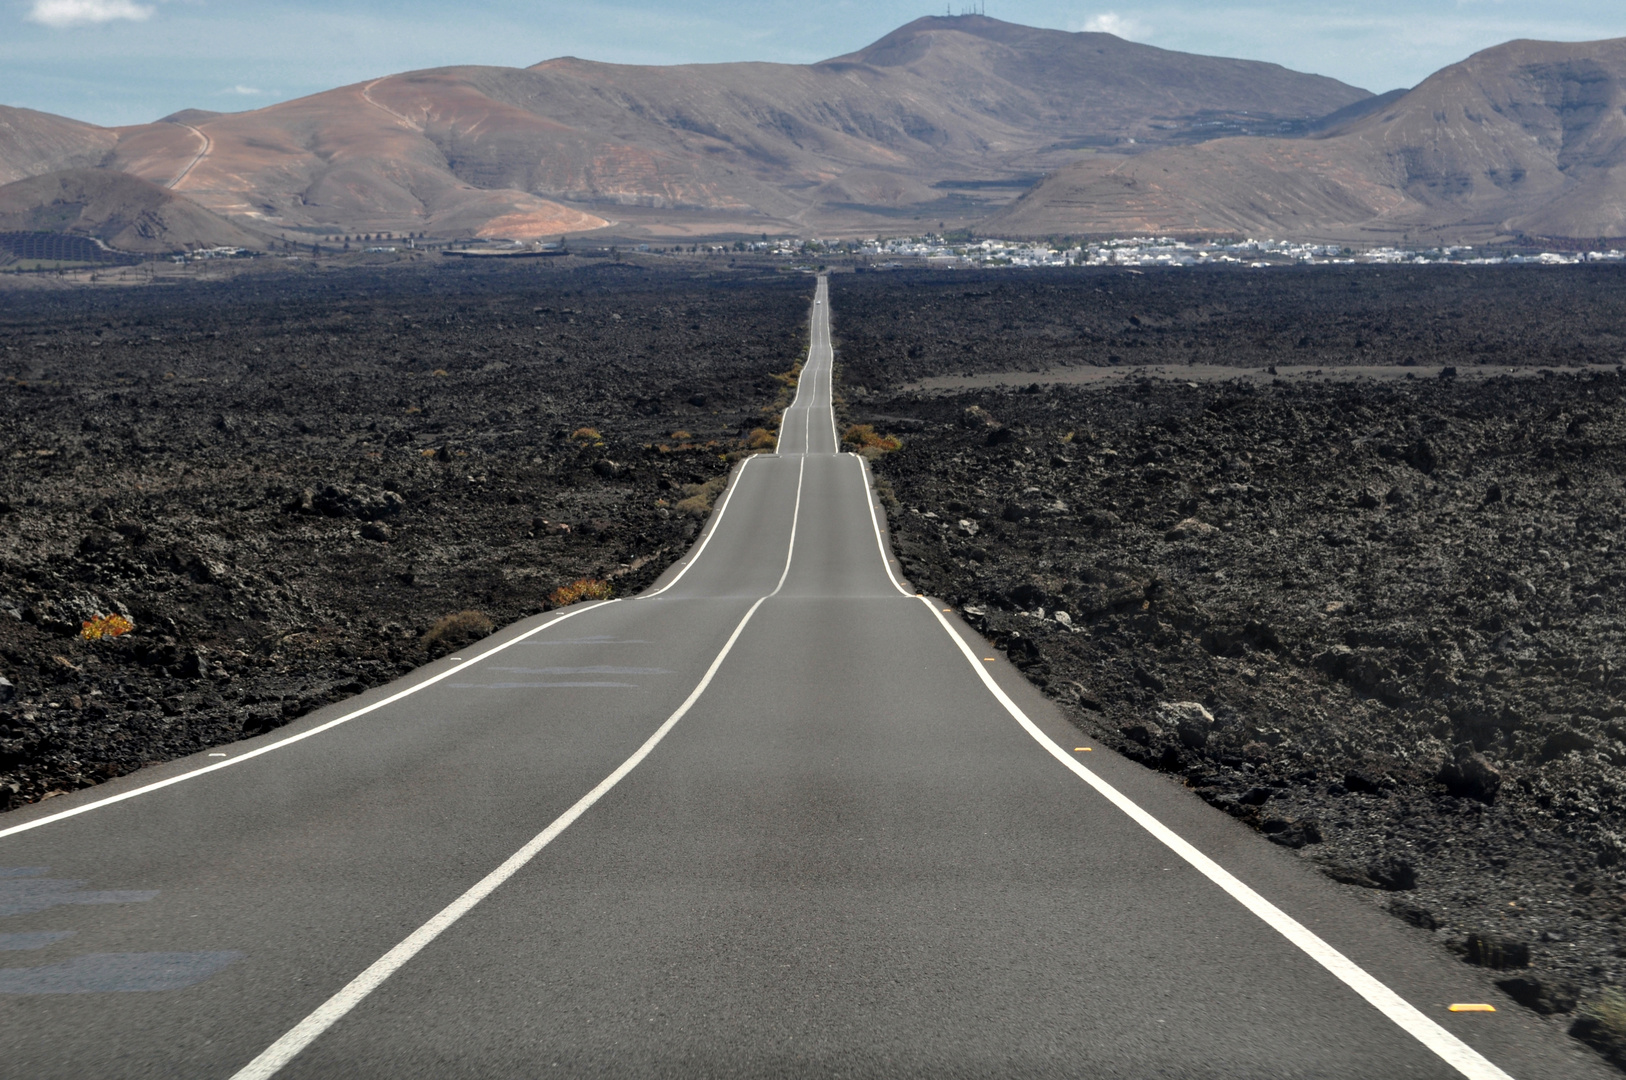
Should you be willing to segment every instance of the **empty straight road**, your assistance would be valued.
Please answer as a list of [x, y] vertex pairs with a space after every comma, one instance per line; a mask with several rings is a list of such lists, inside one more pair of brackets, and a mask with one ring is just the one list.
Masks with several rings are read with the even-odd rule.
[[[267, 735], [0, 816], [0, 1002], [0, 1075], [7, 1077], [418, 1077], [671, 1076], [1574, 1078], [1613, 1075], [1559, 1027], [1492, 997], [1487, 976], [1157, 775], [1088, 745], [1005, 661], [937, 604], [894, 581], [863, 460], [840, 452], [830, 409], [829, 301], [822, 280], [812, 312], [812, 348], [778, 451], [743, 463], [694, 550], [644, 596], [539, 615], [401, 680]], [[1500, 1002], [1497, 1013], [1449, 1013], [1451, 1002]]]

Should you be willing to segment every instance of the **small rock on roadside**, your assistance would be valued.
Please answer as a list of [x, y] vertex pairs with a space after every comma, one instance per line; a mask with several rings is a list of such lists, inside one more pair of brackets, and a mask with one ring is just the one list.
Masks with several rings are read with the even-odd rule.
[[1575, 983], [1561, 978], [1533, 974], [1498, 980], [1496, 985], [1520, 1004], [1544, 1015], [1572, 1012], [1578, 1002], [1579, 992]]
[[1502, 779], [1500, 772], [1481, 754], [1474, 750], [1471, 744], [1463, 743], [1455, 749], [1453, 759], [1443, 765], [1437, 777], [1452, 795], [1474, 799], [1488, 805], [1493, 804], [1500, 787]]
[[1159, 718], [1163, 724], [1172, 727], [1183, 744], [1192, 749], [1200, 749], [1206, 745], [1215, 719], [1206, 707], [1196, 702], [1175, 702], [1159, 704]]

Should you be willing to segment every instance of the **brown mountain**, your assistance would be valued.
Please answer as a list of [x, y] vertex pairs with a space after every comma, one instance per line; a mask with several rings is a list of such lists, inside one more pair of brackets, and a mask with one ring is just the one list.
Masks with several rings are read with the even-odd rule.
[[[859, 52], [810, 66], [748, 63], [660, 67], [611, 65], [564, 57], [528, 68], [450, 67], [387, 77], [246, 113], [211, 115], [188, 111], [154, 124], [119, 130], [104, 163], [180, 192], [218, 213], [267, 232], [310, 230], [535, 236], [596, 229], [611, 220], [656, 234], [877, 227], [902, 216], [974, 220], [1027, 184], [1025, 177], [1060, 167], [1092, 149], [1181, 143], [1223, 131], [1290, 129], [1369, 97], [1364, 90], [1268, 64], [1168, 52], [1105, 35], [1032, 29], [978, 16], [918, 19]], [[47, 170], [44, 152], [0, 142], [0, 160], [17, 175]]]
[[62, 169], [93, 167], [103, 163], [118, 141], [118, 132], [51, 114], [0, 105], [0, 184]]
[[1133, 158], [1102, 155], [1058, 170], [984, 225], [989, 231], [1009, 235], [1171, 233], [1252, 235], [1344, 241], [1476, 242], [1520, 238], [1620, 238], [1626, 235], [1626, 39], [1581, 43], [1513, 41], [1446, 68], [1394, 102], [1302, 140], [1222, 139], [1194, 146], [1162, 148]]
[[62, 232], [94, 237], [119, 250], [143, 253], [165, 253], [181, 249], [223, 246], [262, 247], [265, 240], [184, 198], [134, 175], [107, 169], [72, 169], [28, 178], [0, 187], [0, 232]]

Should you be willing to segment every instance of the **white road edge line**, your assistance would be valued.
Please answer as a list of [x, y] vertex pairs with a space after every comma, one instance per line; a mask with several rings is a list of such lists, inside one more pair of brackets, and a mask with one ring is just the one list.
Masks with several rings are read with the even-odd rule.
[[234, 1075], [230, 1080], [268, 1080], [469, 911], [533, 860], [538, 854], [640, 764], [692, 708], [706, 690], [759, 607], [782, 589], [792, 564], [802, 486], [800, 475], [785, 568], [774, 592], [759, 598], [744, 615], [693, 691], [662, 725], [620, 766], [513, 855], [380, 958]]
[[121, 802], [223, 769], [233, 767], [312, 737], [391, 704], [433, 685], [568, 619], [620, 600], [606, 600], [571, 610], [431, 677], [370, 704], [298, 733], [213, 764], [1, 830], [0, 839]]
[[[1050, 754], [1131, 819], [1360, 996], [1408, 1034], [1469, 1080], [1513, 1080], [1508, 1074], [1468, 1046], [1296, 920], [1264, 898], [1088, 768], [1048, 737], [1000, 687], [985, 666], [930, 598], [920, 598], [999, 704]], [[859, 456], [881, 561], [898, 592], [908, 595], [893, 576], [881, 537], [867, 463]]]
[[[391, 704], [447, 678], [568, 618], [619, 600], [612, 600], [591, 604], [566, 613], [445, 671], [378, 701], [311, 728], [232, 758], [127, 791], [0, 830], [0, 839], [121, 802], [226, 768], [235, 766], [314, 736]], [[644, 599], [658, 595], [675, 585], [693, 566], [717, 530], [745, 470], [754, 458], [747, 458], [735, 474], [722, 503], [710, 522], [700, 544], [678, 575], [660, 589], [636, 598]], [[798, 506], [799, 511], [800, 485], [799, 479]]]
[[912, 595], [904, 589], [893, 574], [882, 537], [875, 506], [875, 498], [867, 462], [861, 455], [854, 453], [850, 455], [858, 461], [865, 488], [866, 502], [869, 508], [877, 544], [878, 552], [883, 566], [894, 588], [904, 596]]
[[999, 686], [985, 666], [929, 598], [920, 598], [1001, 705], [1042, 747], [1136, 823], [1395, 1023], [1469, 1080], [1512, 1080], [1505, 1072], [1472, 1049], [1292, 917], [1286, 914], [1162, 823], [1051, 740]]
[[745, 459], [729, 485], [722, 504], [711, 520], [699, 546], [688, 559], [687, 563], [671, 581], [657, 590], [643, 594], [636, 598], [642, 600], [657, 596], [674, 586], [696, 563], [711, 539], [717, 532], [735, 491], [739, 488], [744, 472], [755, 459], [753, 455]]

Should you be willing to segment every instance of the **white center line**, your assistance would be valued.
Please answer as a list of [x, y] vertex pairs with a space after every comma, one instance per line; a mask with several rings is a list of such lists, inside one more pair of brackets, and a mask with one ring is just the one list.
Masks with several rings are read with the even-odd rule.
[[695, 705], [713, 679], [757, 610], [784, 586], [793, 557], [802, 488], [801, 471], [785, 568], [774, 592], [757, 599], [741, 619], [690, 695], [627, 760], [513, 855], [362, 972], [233, 1076], [231, 1080], [267, 1080], [353, 1009], [410, 960], [521, 869], [640, 764]]

